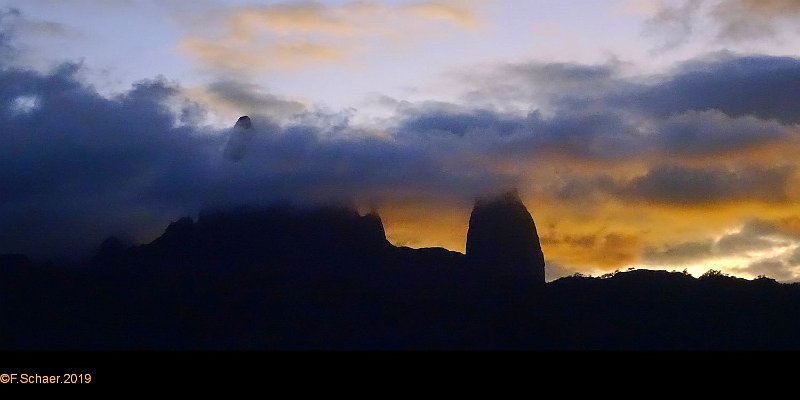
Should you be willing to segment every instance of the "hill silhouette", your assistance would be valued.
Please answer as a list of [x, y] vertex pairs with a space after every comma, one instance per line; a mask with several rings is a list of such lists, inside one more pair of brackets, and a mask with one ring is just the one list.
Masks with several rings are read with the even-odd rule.
[[683, 273], [637, 270], [596, 278], [575, 276], [544, 284], [544, 263], [532, 217], [514, 192], [499, 197], [477, 201], [471, 218], [466, 255], [441, 249], [414, 249], [392, 246], [386, 239], [381, 219], [375, 214], [362, 215], [345, 207], [302, 208], [283, 205], [204, 212], [196, 219], [184, 218], [169, 225], [161, 236], [149, 244], [127, 247], [117, 238], [106, 239], [91, 262], [80, 268], [33, 263], [22, 255], [0, 256], [0, 347], [7, 350], [210, 349], [223, 350], [294, 349], [800, 349], [800, 287], [763, 279], [748, 281], [711, 273], [699, 279]]

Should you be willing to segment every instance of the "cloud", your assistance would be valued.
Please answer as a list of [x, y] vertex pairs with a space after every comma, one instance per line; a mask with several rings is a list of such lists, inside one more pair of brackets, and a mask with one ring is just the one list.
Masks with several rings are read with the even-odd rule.
[[257, 114], [281, 120], [306, 112], [306, 107], [302, 103], [282, 98], [266, 91], [258, 85], [241, 81], [227, 79], [229, 80], [219, 80], [212, 82], [203, 88], [187, 91], [193, 99], [200, 99], [212, 105], [217, 110], [222, 109], [228, 114], [232, 115], [251, 114]]
[[2, 67], [5, 61], [12, 57], [14, 50], [10, 43], [13, 31], [10, 25], [9, 20], [19, 16], [20, 14], [19, 10], [15, 9], [7, 9], [5, 10], [0, 10], [0, 67]]
[[737, 118], [732, 118], [716, 110], [700, 112], [689, 111], [685, 113], [667, 117], [659, 128], [659, 133], [655, 140], [656, 147], [662, 150], [665, 155], [680, 157], [705, 156], [730, 154], [782, 143], [791, 135], [789, 129], [777, 122], [761, 120], [753, 116], [744, 116]]
[[228, 9], [219, 35], [210, 35], [205, 32], [193, 31], [180, 43], [180, 49], [203, 65], [215, 69], [239, 71], [294, 70], [329, 63], [351, 60], [358, 55], [370, 51], [380, 51], [393, 43], [406, 43], [410, 41], [442, 33], [441, 21], [448, 22], [448, 26], [463, 30], [479, 26], [479, 18], [468, 2], [429, 1], [391, 5], [370, 1], [354, 1], [335, 6], [317, 2], [288, 2], [262, 6], [253, 6]]
[[694, 263], [700, 261], [706, 260], [715, 256], [712, 249], [714, 242], [709, 240], [708, 241], [690, 242], [682, 243], [659, 249], [651, 247], [645, 249], [643, 256], [643, 261], [648, 264], [671, 265], [679, 265], [685, 263]]
[[216, 43], [195, 39], [188, 39], [181, 43], [181, 47], [184, 51], [206, 64], [219, 68], [234, 70], [260, 70], [289, 69], [321, 63], [335, 62], [344, 58], [347, 50], [342, 47], [330, 44], [299, 41], [268, 44], [256, 48], [249, 45], [241, 45], [234, 43]]
[[480, 20], [473, 10], [465, 6], [464, 2], [459, 2], [424, 1], [418, 3], [412, 4], [408, 6], [408, 10], [413, 13], [419, 14], [422, 18], [438, 19], [458, 25], [468, 29], [473, 29], [480, 25]]
[[[730, 251], [751, 252], [760, 252], [775, 253], [775, 248], [784, 249], [776, 255], [765, 258], [758, 258], [742, 268], [738, 268], [736, 272], [742, 274], [748, 274], [752, 276], [767, 276], [780, 281], [797, 281], [800, 276], [800, 230], [797, 229], [799, 220], [796, 216], [773, 221], [755, 220], [748, 222], [740, 232], [722, 238], [719, 243], [719, 252], [723, 254]], [[733, 248], [729, 245], [733, 244]]]
[[[180, 103], [181, 88], [162, 80], [139, 82], [129, 91], [112, 98], [104, 98], [76, 77], [81, 67], [67, 64], [47, 74], [21, 69], [0, 69], [0, 158], [1, 226], [14, 227], [0, 232], [0, 252], [22, 252], [37, 256], [80, 254], [108, 235], [126, 232], [142, 240], [153, 237], [168, 220], [196, 212], [201, 208], [237, 204], [262, 204], [280, 200], [295, 202], [351, 202], [381, 205], [384, 199], [469, 199], [481, 192], [512, 185], [515, 177], [486, 170], [468, 160], [473, 148], [456, 137], [435, 142], [419, 142], [411, 136], [380, 138], [358, 132], [344, 117], [309, 111], [281, 126], [264, 116], [254, 115], [255, 132], [245, 158], [236, 164], [222, 158], [222, 150], [231, 132], [187, 123], [198, 109], [189, 107], [174, 113], [171, 105]], [[222, 82], [210, 88], [217, 93], [242, 102], [253, 95], [250, 86]], [[34, 98], [36, 103], [22, 113], [14, 108], [18, 98]], [[255, 99], [284, 106], [283, 102], [264, 93]]]
[[736, 56], [725, 53], [721, 53], [709, 59], [694, 60], [681, 66], [676, 73], [664, 80], [653, 84], [627, 88], [612, 94], [607, 100], [616, 102], [625, 107], [633, 107], [645, 112], [666, 116], [688, 111], [718, 110], [731, 117], [750, 115], [763, 119], [773, 119], [786, 124], [800, 123], [800, 110], [794, 106], [800, 99], [797, 88], [800, 83], [800, 60], [792, 57], [746, 56]]
[[700, 205], [746, 200], [776, 203], [788, 201], [786, 187], [794, 172], [794, 167], [782, 167], [767, 169], [757, 169], [751, 168], [736, 170], [710, 169], [696, 169], [673, 166], [659, 166], [652, 169], [645, 175], [634, 179], [621, 188], [620, 195], [631, 200], [677, 205], [695, 204]]
[[657, 14], [660, 10], [661, 6], [657, 0], [627, 0], [616, 6], [615, 10], [632, 15], [640, 15], [651, 16]]
[[310, 33], [316, 33], [332, 35], [350, 35], [355, 33], [357, 28], [349, 23], [347, 13], [360, 5], [352, 4], [343, 9], [330, 8], [320, 3], [308, 2], [298, 2], [294, 3], [285, 3], [268, 6], [245, 8], [233, 13], [228, 21], [229, 29], [239, 40], [251, 40], [261, 32], [272, 32], [277, 34]]
[[673, 48], [687, 41], [694, 31], [696, 15], [701, 8], [705, 0], [686, 0], [679, 5], [663, 4], [661, 6], [648, 21], [645, 28], [646, 34], [657, 34], [662, 35], [666, 40], [659, 48], [664, 49]]
[[[133, 6], [142, 1], [140, 0], [108, 0], [101, 3], [98, 3], [93, 0], [71, 0], [69, 3], [83, 5], [89, 5], [95, 7], [104, 7], [125, 8]], [[63, 0], [26, 0], [25, 4], [33, 4], [49, 6], [63, 6]]]
[[[625, 78], [617, 64], [593, 65], [550, 63], [503, 64], [488, 68], [477, 69], [457, 77], [460, 82], [468, 82], [473, 86], [465, 90], [464, 100], [469, 103], [498, 108], [505, 111], [539, 109], [549, 115], [557, 113], [584, 114], [613, 113], [622, 111], [639, 114], [647, 118], [657, 117], [662, 118], [675, 117], [688, 112], [716, 111], [731, 118], [749, 116], [762, 120], [774, 120], [783, 125], [800, 123], [800, 110], [794, 105], [800, 101], [800, 60], [794, 57], [742, 56], [724, 52], [709, 55], [682, 63], [667, 75]], [[744, 129], [754, 131], [752, 123]], [[773, 124], [769, 130], [781, 129]]]
[[462, 110], [451, 105], [439, 105], [427, 103], [414, 110], [406, 110], [406, 117], [396, 129], [400, 132], [423, 135], [428, 134], [449, 134], [462, 137], [472, 132], [477, 132], [481, 134], [492, 134], [502, 136], [508, 136], [525, 127], [526, 121], [517, 117], [506, 115], [483, 109]]
[[723, 254], [742, 253], [768, 250], [777, 246], [785, 246], [791, 244], [797, 238], [781, 234], [780, 230], [774, 224], [767, 221], [759, 220], [754, 220], [748, 222], [739, 232], [723, 236], [716, 242], [716, 250]]
[[549, 262], [546, 264], [545, 273], [546, 274], [545, 278], [547, 282], [551, 282], [561, 278], [569, 276], [579, 271], [569, 269], [558, 263], [553, 262]]
[[605, 269], [609, 268], [613, 269], [623, 265], [629, 265], [640, 260], [640, 239], [633, 235], [618, 232], [602, 234], [574, 235], [567, 234], [565, 235], [542, 232], [541, 236], [541, 243], [544, 249], [551, 257], [555, 254], [561, 257], [555, 258], [557, 264], [563, 269], [570, 269], [576, 272], [575, 265], [590, 265], [595, 268]]
[[781, 23], [800, 20], [800, 3], [793, 0], [730, 0], [718, 3], [711, 12], [711, 16], [721, 24], [719, 36], [734, 40], [745, 40], [758, 39], [774, 35]]
[[[798, 110], [793, 106], [800, 63], [790, 57], [742, 56], [721, 53], [690, 60], [664, 75], [627, 78], [616, 64], [592, 65], [530, 63], [483, 66], [460, 78], [467, 86], [462, 102], [402, 104], [394, 131], [428, 141], [454, 137], [481, 144], [473, 159], [490, 170], [515, 173], [529, 194], [527, 198], [542, 223], [543, 244], [548, 258], [568, 267], [621, 268], [641, 260], [649, 265], [681, 264], [696, 267], [706, 261], [713, 264], [726, 257], [763, 258], [770, 249], [783, 248], [795, 241], [770, 234], [728, 236], [723, 233], [755, 217], [769, 218], [775, 226], [787, 226], [795, 212], [793, 205], [800, 196], [797, 190]], [[639, 239], [626, 242], [619, 254], [602, 246], [607, 235], [625, 235]], [[729, 263], [726, 270], [733, 271], [737, 263]], [[578, 244], [576, 238], [591, 238]], [[745, 246], [760, 248], [744, 251]]]
[[685, 0], [676, 5], [671, 2], [662, 1], [658, 10], [646, 25], [646, 33], [664, 34], [666, 48], [673, 47], [686, 43], [693, 34], [700, 29], [700, 24], [709, 25], [718, 40], [729, 42], [751, 41], [773, 37], [782, 33], [796, 31], [796, 24], [800, 17], [800, 5], [795, 0]]
[[[794, 105], [800, 102], [800, 60], [791, 57], [739, 56], [724, 53], [705, 57], [682, 64], [670, 75], [625, 79], [614, 64], [594, 66], [537, 63], [500, 65], [492, 69], [476, 71], [462, 78], [474, 86], [466, 90], [464, 102], [480, 105], [472, 110], [501, 109], [492, 116], [483, 111], [468, 117], [481, 119], [510, 131], [513, 124], [537, 137], [551, 136], [553, 150], [588, 158], [650, 157], [654, 154], [668, 155], [679, 159], [713, 157], [783, 146], [794, 139], [794, 124], [800, 123], [800, 110]], [[427, 116], [418, 122], [442, 124], [457, 114], [453, 107], [438, 106], [438, 110], [426, 109]], [[527, 112], [527, 120], [518, 116]], [[530, 111], [532, 104], [540, 109]]]
[[688, 242], [665, 246], [661, 248], [647, 248], [642, 261], [649, 265], [667, 266], [708, 264], [716, 267], [720, 262], [733, 266], [726, 269], [737, 275], [748, 275], [752, 277], [763, 275], [782, 281], [795, 280], [800, 273], [800, 236], [797, 232], [786, 228], [793, 224], [796, 218], [785, 218], [778, 220], [751, 219], [735, 232], [728, 233], [714, 240], [710, 239], [694, 242]]
[[61, 23], [50, 21], [35, 19], [23, 15], [19, 9], [15, 8], [9, 8], [4, 10], [0, 10], [0, 22], [6, 35], [6, 40], [10, 39], [10, 33], [13, 32], [17, 35], [26, 36], [38, 36], [50, 38], [77, 34], [74, 30]]
[[746, 267], [737, 269], [738, 272], [745, 273], [755, 276], [764, 276], [775, 279], [779, 281], [791, 281], [797, 279], [798, 273], [794, 266], [790, 265], [779, 259], [770, 259], [753, 262]]
[[[756, 99], [764, 89], [754, 82], [781, 81], [779, 70], [791, 75], [797, 65], [794, 59], [754, 56], [715, 55], [683, 64], [670, 75], [625, 79], [614, 65], [531, 64], [505, 65], [477, 72], [461, 104], [428, 102], [400, 105], [393, 134], [412, 136], [420, 142], [457, 139], [469, 144], [473, 164], [514, 176], [529, 193], [527, 198], [542, 225], [543, 245], [549, 259], [575, 270], [577, 265], [604, 270], [626, 267], [641, 260], [649, 265], [697, 265], [705, 261], [714, 262], [727, 254], [746, 256], [741, 246], [761, 244], [777, 246], [783, 243], [768, 237], [728, 237], [719, 242], [708, 239], [757, 216], [793, 214], [792, 203], [798, 199], [795, 152], [800, 150], [792, 122], [797, 114], [785, 111], [786, 98], [766, 102]], [[496, 104], [544, 104], [543, 111], [490, 106]], [[736, 87], [736, 96], [723, 96], [724, 87]], [[752, 84], [739, 84], [740, 76], [748, 76]], [[688, 81], [696, 82], [697, 94], [689, 89]], [[660, 96], [653, 93], [682, 93]]]

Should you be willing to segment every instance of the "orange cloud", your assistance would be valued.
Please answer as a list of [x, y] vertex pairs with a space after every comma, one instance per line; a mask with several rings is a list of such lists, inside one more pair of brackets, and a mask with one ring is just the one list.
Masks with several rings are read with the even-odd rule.
[[205, 64], [235, 70], [262, 70], [291, 69], [311, 64], [339, 61], [345, 57], [347, 50], [339, 46], [301, 41], [293, 42], [284, 42], [264, 45], [256, 49], [231, 43], [210, 42], [196, 39], [188, 39], [181, 44], [182, 50]]
[[438, 19], [450, 22], [468, 29], [472, 29], [478, 26], [480, 22], [479, 19], [472, 9], [468, 7], [463, 3], [449, 3], [434, 1], [428, 1], [410, 5], [408, 9], [413, 13], [417, 14], [425, 18]]
[[262, 32], [270, 32], [281, 35], [285, 35], [301, 33], [314, 33], [332, 35], [341, 35], [354, 34], [358, 29], [348, 21], [347, 15], [340, 10], [333, 10], [318, 3], [290, 3], [271, 6], [246, 8], [234, 13], [228, 21], [228, 27], [235, 37], [241, 40], [252, 40], [258, 34]]
[[180, 48], [184, 53], [208, 67], [242, 71], [258, 71], [273, 69], [294, 69], [332, 62], [339, 62], [352, 58], [359, 51], [383, 51], [388, 44], [403, 43], [441, 34], [442, 30], [438, 23], [443, 20], [460, 29], [472, 29], [480, 25], [480, 19], [469, 2], [430, 1], [392, 6], [370, 1], [357, 1], [335, 6], [314, 2], [284, 3], [269, 6], [247, 7], [232, 10], [224, 22], [221, 35], [210, 37], [204, 32], [195, 32], [184, 39], [180, 44]]

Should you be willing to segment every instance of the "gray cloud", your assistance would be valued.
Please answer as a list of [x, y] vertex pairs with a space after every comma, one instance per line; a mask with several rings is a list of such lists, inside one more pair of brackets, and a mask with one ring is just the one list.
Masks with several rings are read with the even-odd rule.
[[[397, 130], [406, 132], [449, 133], [460, 136], [503, 135], [508, 146], [502, 149], [503, 154], [523, 154], [532, 157], [543, 154], [559, 154], [584, 160], [610, 160], [647, 158], [655, 154], [671, 156], [679, 160], [716, 157], [751, 150], [792, 140], [794, 125], [800, 121], [800, 71], [800, 60], [787, 57], [753, 56], [736, 56], [729, 54], [717, 54], [683, 64], [670, 75], [622, 79], [614, 66], [585, 66], [565, 64], [536, 64], [502, 65], [491, 71], [476, 72], [468, 81], [476, 85], [466, 93], [465, 102], [474, 106], [452, 104], [426, 103], [404, 107]], [[525, 110], [534, 104], [542, 105], [542, 111]], [[518, 111], [498, 111], [493, 104]]]
[[766, 276], [781, 281], [788, 281], [793, 280], [797, 277], [796, 272], [793, 266], [789, 265], [782, 260], [778, 259], [768, 259], [754, 262], [744, 268], [737, 269], [738, 271], [751, 274], [757, 276]]
[[654, 248], [646, 248], [643, 255], [643, 261], [648, 264], [673, 265], [685, 263], [691, 263], [709, 259], [715, 256], [713, 249], [714, 242], [709, 240], [708, 241], [688, 242], [675, 245], [660, 249]]
[[669, 48], [685, 43], [697, 29], [698, 24], [711, 24], [718, 40], [735, 42], [765, 39], [796, 28], [796, 23], [800, 18], [800, 3], [794, 0], [686, 0], [678, 4], [663, 2], [660, 9], [648, 22], [645, 28], [645, 34], [660, 34], [665, 40], [665, 47]]
[[301, 103], [284, 99], [262, 90], [259, 85], [233, 80], [219, 80], [208, 85], [207, 89], [213, 96], [239, 111], [241, 114], [258, 114], [276, 118], [284, 118], [299, 114], [306, 111], [305, 106]]
[[79, 31], [66, 25], [56, 22], [32, 18], [22, 13], [18, 8], [13, 8], [0, 9], [0, 38], [8, 44], [12, 39], [22, 37], [26, 38], [35, 37], [40, 37], [44, 39], [50, 39], [71, 36], [75, 37], [80, 36]]
[[670, 73], [662, 76], [649, 76], [627, 79], [620, 76], [619, 67], [613, 63], [606, 65], [546, 64], [536, 63], [500, 65], [490, 70], [477, 70], [462, 79], [476, 86], [466, 91], [465, 101], [471, 104], [536, 105], [548, 109], [548, 114], [576, 113], [595, 114], [624, 111], [642, 118], [665, 118], [693, 111], [716, 110], [732, 118], [752, 116], [762, 120], [775, 120], [782, 124], [794, 124], [800, 122], [800, 109], [794, 105], [800, 102], [800, 62], [797, 58], [754, 55], [742, 56], [724, 52], [713, 54], [683, 63]]
[[[704, 159], [711, 165], [723, 155], [735, 157], [743, 152], [786, 143], [794, 139], [793, 124], [800, 120], [800, 110], [793, 104], [800, 104], [800, 61], [790, 58], [760, 56], [738, 57], [727, 54], [718, 55], [684, 64], [671, 76], [626, 80], [619, 77], [614, 66], [586, 67], [565, 64], [501, 66], [493, 75], [484, 73], [476, 79], [479, 87], [467, 95], [467, 103], [474, 97], [499, 98], [501, 102], [537, 101], [537, 96], [545, 97], [554, 108], [546, 115], [538, 111], [523, 113], [501, 112], [491, 108], [437, 103], [405, 105], [395, 130], [398, 135], [420, 135], [425, 138], [455, 136], [474, 142], [482, 142], [481, 154], [507, 160], [534, 160], [541, 156], [557, 155], [580, 161], [616, 162], [637, 159], [649, 163], [653, 156], [672, 158], [676, 162], [666, 165], [651, 165], [645, 175], [626, 180], [616, 179], [603, 173], [588, 177], [566, 176], [561, 185], [553, 188], [559, 198], [570, 200], [585, 199], [602, 192], [628, 201], [679, 205], [706, 205], [744, 200], [774, 203], [790, 200], [786, 189], [795, 172], [791, 166], [739, 167], [718, 166], [686, 167], [680, 161]], [[560, 92], [551, 89], [546, 82], [559, 82]], [[543, 86], [543, 93], [534, 93]]]
[[681, 4], [677, 5], [663, 4], [659, 10], [645, 25], [645, 34], [650, 35], [657, 35], [662, 37], [666, 40], [659, 46], [659, 50], [668, 49], [673, 48], [687, 41], [693, 32], [695, 27], [697, 13], [701, 8], [705, 0], [687, 0]]
[[12, 29], [12, 25], [9, 21], [13, 19], [18, 18], [21, 14], [19, 10], [12, 8], [7, 9], [0, 9], [0, 68], [15, 54], [15, 49], [11, 46], [11, 42], [14, 32]]
[[653, 168], [645, 175], [634, 179], [619, 190], [621, 196], [632, 200], [679, 205], [696, 204], [709, 204], [742, 200], [753, 200], [767, 202], [780, 202], [788, 200], [786, 186], [793, 173], [793, 168], [787, 167], [765, 169], [747, 168], [738, 170], [716, 169], [698, 169], [675, 166], [662, 166]]
[[576, 271], [569, 269], [558, 263], [552, 262], [548, 262], [545, 269], [545, 278], [547, 282], [551, 282], [561, 278], [569, 276], [575, 273]]
[[598, 193], [613, 193], [617, 191], [618, 183], [611, 177], [605, 174], [600, 174], [595, 176], [587, 178], [570, 176], [566, 178], [560, 186], [553, 189], [559, 199], [573, 201], [579, 201], [585, 199], [593, 199]]
[[731, 117], [751, 115], [763, 119], [773, 119], [785, 124], [800, 123], [800, 109], [794, 105], [800, 100], [800, 60], [789, 57], [750, 56], [739, 57], [728, 54], [719, 54], [712, 58], [686, 63], [672, 76], [662, 81], [647, 85], [632, 85], [622, 90], [616, 89], [600, 100], [614, 103], [620, 106], [663, 117], [691, 111], [717, 110]]
[[658, 134], [653, 137], [655, 146], [664, 154], [672, 156], [701, 156], [720, 155], [777, 143], [789, 137], [789, 129], [776, 121], [764, 121], [752, 116], [744, 116], [737, 118], [731, 118], [718, 111], [710, 111], [696, 112], [692, 111], [668, 117], [663, 121], [659, 128]]
[[[752, 258], [753, 253], [775, 249], [779, 247], [790, 249], [794, 246], [800, 245], [800, 233], [787, 228], [793, 224], [793, 219], [770, 221], [758, 219], [754, 219], [747, 222], [740, 231], [726, 235], [716, 240], [707, 240], [681, 243], [660, 248], [647, 248], [643, 255], [643, 260], [646, 264], [655, 265], [679, 265], [683, 263], [699, 263], [719, 257], [735, 257]], [[800, 248], [792, 251], [785, 251], [778, 255], [767, 259], [759, 259], [749, 263], [746, 267], [732, 268], [734, 272], [748, 274], [756, 276], [763, 275], [782, 281], [795, 280], [798, 272], [795, 268], [800, 267]]]
[[485, 153], [500, 155], [504, 157], [525, 156], [546, 153], [560, 153], [574, 157], [598, 160], [608, 160], [633, 155], [641, 150], [641, 141], [636, 139], [635, 128], [621, 115], [612, 112], [599, 114], [578, 112], [572, 113], [566, 112], [547, 118], [537, 111], [524, 116], [484, 109], [472, 109], [451, 105], [444, 106], [423, 104], [423, 107], [406, 109], [402, 119], [396, 129], [397, 134], [426, 135], [437, 135], [446, 134], [462, 137], [467, 137], [477, 141], [492, 141], [491, 145], [483, 148]]
[[762, 39], [776, 34], [782, 24], [800, 21], [800, 3], [794, 0], [728, 0], [719, 3], [710, 11], [710, 15], [720, 23], [719, 37], [734, 40], [745, 40]]
[[724, 236], [717, 243], [717, 249], [722, 252], [742, 252], [764, 250], [772, 248], [778, 245], [786, 246], [800, 240], [800, 235], [785, 228], [786, 221], [769, 221], [758, 219], [754, 219], [747, 222], [739, 232]]

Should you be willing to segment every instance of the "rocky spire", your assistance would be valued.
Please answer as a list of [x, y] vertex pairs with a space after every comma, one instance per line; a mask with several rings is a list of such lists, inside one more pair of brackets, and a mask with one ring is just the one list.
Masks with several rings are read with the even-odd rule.
[[487, 269], [493, 280], [513, 282], [517, 281], [543, 284], [545, 280], [545, 265], [544, 258], [535, 224], [531, 215], [519, 197], [518, 191], [514, 190], [497, 197], [478, 200], [475, 205], [470, 218], [466, 249], [467, 260], [471, 263]]
[[252, 122], [248, 116], [242, 116], [237, 121], [226, 145], [224, 152], [224, 157], [232, 161], [240, 161], [246, 156], [248, 143], [253, 140], [254, 132]]
[[252, 129], [252, 124], [251, 119], [247, 116], [241, 116], [237, 121], [235, 125], [235, 129], [242, 129], [247, 130]]

